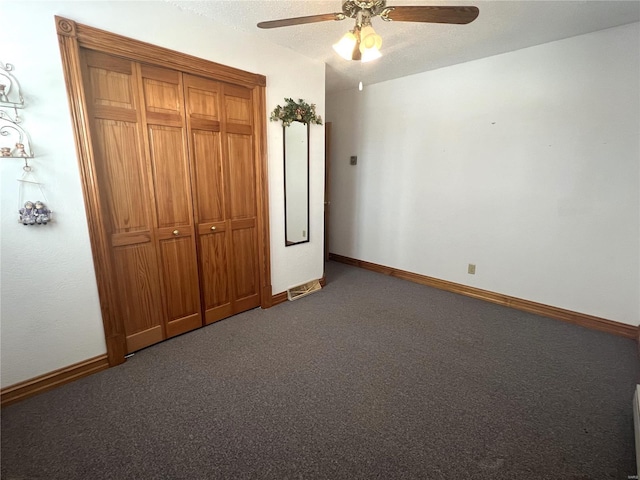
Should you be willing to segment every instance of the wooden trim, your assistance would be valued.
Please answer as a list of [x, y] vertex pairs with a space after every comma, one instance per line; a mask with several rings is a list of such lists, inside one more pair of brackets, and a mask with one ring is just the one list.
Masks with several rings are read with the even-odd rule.
[[127, 350], [128, 351], [132, 352], [162, 341], [164, 337], [163, 332], [164, 325], [158, 325], [154, 327], [131, 335], [126, 338]]
[[0, 391], [1, 402], [1, 406], [4, 407], [49, 390], [78, 379], [109, 368], [109, 361], [107, 355], [101, 355], [96, 357], [77, 363], [11, 386], [5, 388]]
[[286, 291], [273, 295], [272, 298], [271, 306], [275, 306], [282, 303], [286, 302], [288, 299], [288, 295]]
[[146, 63], [159, 64], [158, 59], [162, 59], [162, 66], [171, 69], [202, 76], [251, 88], [255, 86], [266, 86], [266, 76], [245, 71], [151, 44], [78, 23], [62, 17], [55, 16], [57, 32], [59, 37], [64, 36], [76, 39], [80, 46], [94, 50], [124, 57], [133, 60]]
[[270, 261], [270, 237], [268, 183], [268, 173], [266, 109], [266, 88], [260, 84], [253, 89], [254, 113], [254, 149], [256, 160], [256, 176], [257, 190], [256, 194], [258, 213], [257, 217], [258, 239], [258, 251], [260, 286], [260, 290], [261, 308], [269, 308], [273, 305], [272, 300], [272, 291]]
[[126, 353], [126, 342], [123, 323], [117, 314], [117, 307], [114, 302], [115, 296], [115, 284], [112, 280], [113, 276], [110, 255], [110, 241], [101, 227], [104, 223], [99, 196], [98, 186], [94, 168], [94, 156], [90, 139], [90, 124], [87, 112], [86, 97], [82, 80], [79, 44], [76, 34], [76, 23], [57, 17], [58, 36], [68, 100], [74, 128], [74, 137], [80, 170], [87, 217], [91, 219], [88, 223], [90, 240], [106, 342], [109, 365], [114, 366], [124, 362]]
[[328, 258], [335, 261], [403, 279], [416, 283], [463, 295], [501, 305], [582, 326], [591, 329], [598, 330], [632, 339], [640, 339], [640, 332], [639, 327], [564, 309], [506, 295], [418, 274], [352, 258], [330, 253]]

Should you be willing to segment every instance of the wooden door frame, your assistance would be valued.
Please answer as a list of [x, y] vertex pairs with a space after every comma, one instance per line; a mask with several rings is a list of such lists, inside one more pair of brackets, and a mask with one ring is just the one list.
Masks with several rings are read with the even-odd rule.
[[111, 260], [110, 241], [104, 227], [104, 216], [101, 206], [95, 164], [95, 158], [92, 146], [86, 96], [82, 79], [80, 56], [80, 47], [122, 57], [131, 60], [159, 66], [242, 86], [252, 90], [254, 130], [254, 153], [256, 173], [256, 184], [259, 276], [260, 282], [261, 308], [272, 307], [272, 293], [270, 263], [270, 246], [266, 134], [266, 77], [185, 54], [84, 25], [63, 17], [55, 16], [56, 27], [73, 127], [81, 178], [93, 258], [105, 335], [109, 365], [113, 366], [125, 362], [126, 347], [124, 321], [117, 315], [115, 279]]

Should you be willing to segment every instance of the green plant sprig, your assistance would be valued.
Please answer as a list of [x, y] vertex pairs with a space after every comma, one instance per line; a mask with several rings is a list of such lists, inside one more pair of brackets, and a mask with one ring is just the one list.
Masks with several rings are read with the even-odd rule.
[[294, 102], [292, 98], [285, 98], [285, 105], [283, 106], [278, 105], [273, 111], [270, 116], [270, 121], [281, 121], [285, 127], [291, 125], [292, 122], [297, 121], [305, 124], [314, 123], [312, 124], [322, 125], [322, 117], [316, 114], [316, 105], [307, 103], [302, 99], [298, 99], [298, 103]]

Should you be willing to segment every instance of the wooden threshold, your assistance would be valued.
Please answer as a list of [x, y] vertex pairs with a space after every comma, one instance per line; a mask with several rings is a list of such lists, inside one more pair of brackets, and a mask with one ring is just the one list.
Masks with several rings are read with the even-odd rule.
[[414, 282], [420, 284], [475, 298], [497, 304], [555, 319], [593, 329], [640, 341], [640, 327], [635, 326], [539, 303], [456, 283], [385, 266], [331, 253], [328, 258], [331, 260]]
[[101, 355], [48, 373], [13, 385], [5, 388], [0, 391], [0, 405], [4, 407], [59, 386], [65, 384], [108, 368], [109, 364], [107, 355]]

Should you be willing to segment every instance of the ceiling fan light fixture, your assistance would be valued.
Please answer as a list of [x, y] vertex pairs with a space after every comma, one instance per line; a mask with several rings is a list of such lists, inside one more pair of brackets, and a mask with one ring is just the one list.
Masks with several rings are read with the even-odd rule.
[[366, 49], [362, 52], [361, 61], [363, 63], [364, 63], [380, 58], [382, 55], [380, 51], [374, 46], [373, 48]]
[[363, 54], [366, 49], [376, 48], [378, 50], [382, 47], [382, 39], [380, 35], [376, 34], [372, 26], [369, 24], [362, 27], [360, 37], [361, 35], [361, 39], [360, 48]]
[[348, 18], [354, 18], [356, 22], [355, 28], [343, 36], [332, 48], [344, 59], [349, 60], [367, 62], [381, 57], [382, 38], [376, 34], [371, 25], [371, 18], [378, 17], [386, 21], [455, 24], [463, 25], [474, 21], [479, 16], [479, 9], [474, 6], [410, 6], [386, 7], [386, 0], [343, 0], [342, 12], [313, 15], [261, 22], [256, 25], [260, 28], [273, 28], [327, 21], [331, 20], [338, 21]]
[[361, 62], [368, 62], [381, 57], [380, 49], [382, 45], [382, 37], [376, 33], [370, 23], [363, 25], [360, 32], [360, 37], [361, 39], [359, 47], [361, 54]]
[[358, 41], [356, 36], [353, 31], [349, 31], [335, 44], [333, 45], [333, 49], [343, 58], [347, 60], [352, 60], [354, 50]]

